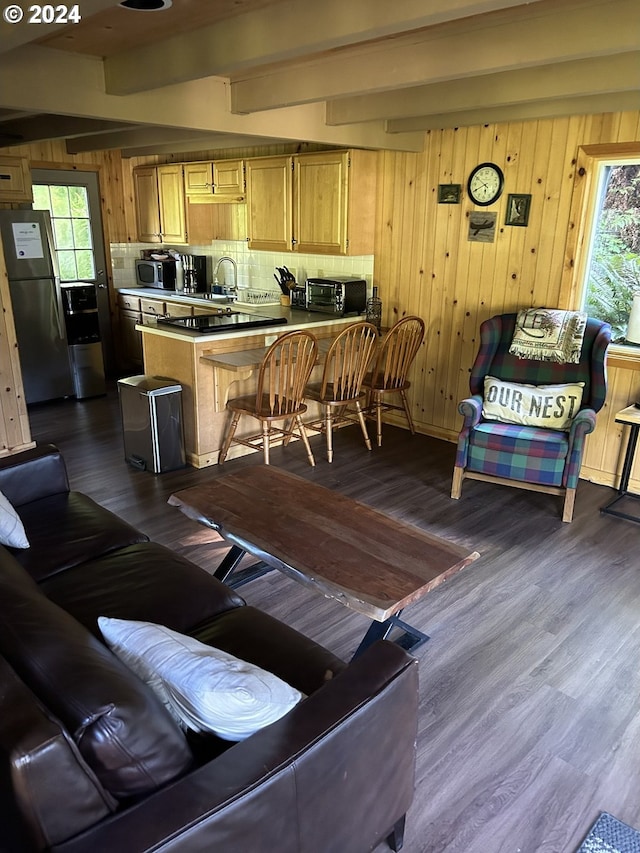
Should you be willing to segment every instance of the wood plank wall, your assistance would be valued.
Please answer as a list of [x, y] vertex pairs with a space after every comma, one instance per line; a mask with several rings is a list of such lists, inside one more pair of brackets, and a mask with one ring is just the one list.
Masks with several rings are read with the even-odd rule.
[[23, 387], [9, 288], [7, 272], [3, 254], [0, 250], [0, 457], [23, 450], [33, 445]]
[[[468, 377], [478, 346], [479, 323], [492, 315], [531, 306], [561, 306], [561, 284], [575, 260], [570, 254], [571, 211], [576, 159], [580, 145], [640, 141], [640, 115], [639, 111], [481, 126], [428, 132], [424, 151], [418, 154], [380, 153], [378, 182], [379, 192], [374, 277], [383, 301], [384, 320], [387, 324], [404, 315], [417, 313], [427, 321], [426, 340], [412, 370], [411, 407], [418, 431], [455, 441], [461, 423], [456, 404], [469, 393]], [[640, 396], [640, 364], [609, 368], [609, 394], [595, 433], [590, 436], [582, 476], [612, 486], [621, 468], [621, 427], [613, 422], [615, 412]], [[505, 173], [505, 191], [498, 203], [487, 210], [497, 212], [496, 238], [492, 244], [468, 241], [468, 214], [473, 208], [466, 195], [466, 181], [472, 168], [485, 160], [499, 164]], [[532, 201], [528, 228], [504, 225], [508, 193], [531, 193]], [[463, 184], [462, 204], [437, 204], [437, 184]], [[635, 464], [631, 485], [640, 492], [640, 463]]]

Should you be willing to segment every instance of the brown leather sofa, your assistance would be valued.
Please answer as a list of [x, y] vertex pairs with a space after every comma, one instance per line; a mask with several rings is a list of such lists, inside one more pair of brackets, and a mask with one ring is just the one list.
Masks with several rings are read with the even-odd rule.
[[[231, 853], [365, 853], [386, 837], [393, 850], [401, 848], [405, 814], [413, 797], [417, 706], [417, 668], [415, 660], [394, 644], [382, 640], [348, 665], [319, 645], [245, 602], [199, 567], [155, 543], [86, 496], [70, 490], [63, 458], [50, 444], [0, 459], [0, 489], [18, 510], [31, 545], [27, 550], [0, 549], [0, 849], [6, 853], [47, 850], [69, 853], [224, 850]], [[261, 666], [307, 694], [285, 717], [235, 744], [212, 736], [185, 735], [152, 691], [118, 660], [102, 641], [96, 621], [100, 615], [160, 623]]]

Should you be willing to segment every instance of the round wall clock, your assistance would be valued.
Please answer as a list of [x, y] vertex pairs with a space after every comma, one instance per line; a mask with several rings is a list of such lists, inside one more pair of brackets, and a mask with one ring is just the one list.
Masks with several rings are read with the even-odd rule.
[[495, 202], [501, 196], [504, 186], [504, 176], [502, 170], [494, 163], [487, 162], [478, 165], [472, 171], [469, 177], [467, 187], [469, 195], [474, 204], [481, 206], [486, 206]]

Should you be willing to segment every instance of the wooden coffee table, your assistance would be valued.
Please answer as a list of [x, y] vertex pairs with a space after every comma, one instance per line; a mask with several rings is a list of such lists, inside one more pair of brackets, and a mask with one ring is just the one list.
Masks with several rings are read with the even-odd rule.
[[[476, 559], [479, 554], [396, 520], [347, 497], [272, 466], [255, 465], [170, 495], [169, 504], [179, 507], [187, 516], [218, 532], [232, 546], [215, 573], [216, 577], [234, 588], [274, 569], [372, 619], [372, 623], [356, 652], [355, 657], [377, 639], [388, 637], [395, 627], [402, 633], [394, 640], [407, 650], [414, 650], [428, 640], [428, 636], [399, 618], [403, 609], [418, 600]], [[235, 572], [246, 552], [257, 557], [261, 563], [242, 572]]]

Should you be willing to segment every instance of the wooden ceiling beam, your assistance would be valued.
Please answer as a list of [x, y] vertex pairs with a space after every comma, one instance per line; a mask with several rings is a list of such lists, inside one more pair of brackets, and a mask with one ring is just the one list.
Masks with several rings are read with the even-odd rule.
[[523, 5], [532, 6], [531, 0], [429, 0], [407, 0], [393, 5], [385, 0], [323, 0], [321, 15], [318, 6], [303, 0], [285, 0], [278, 3], [186, 33], [174, 35], [158, 43], [117, 54], [105, 60], [106, 90], [112, 94], [128, 94], [209, 76], [226, 76], [243, 70], [291, 60], [378, 38], [387, 37], [452, 20]]
[[156, 145], [160, 146], [169, 145], [175, 146], [187, 142], [199, 142], [212, 137], [211, 132], [192, 130], [186, 128], [172, 127], [138, 126], [106, 134], [98, 134], [69, 140], [67, 144], [67, 152], [71, 154], [81, 153], [98, 150], [109, 150]]
[[563, 116], [621, 112], [638, 109], [638, 92], [621, 92], [572, 98], [535, 101], [498, 107], [489, 106], [458, 112], [449, 112], [394, 120], [387, 122], [387, 129], [390, 134], [444, 129], [448, 128], [519, 121], [537, 120]]
[[231, 78], [231, 110], [241, 114], [316, 101], [387, 91], [456, 79], [630, 51], [640, 49], [640, 29], [629, 22], [637, 19], [637, 0], [553, 0], [441, 26], [410, 35], [358, 47], [304, 63]]
[[123, 148], [120, 155], [124, 158], [143, 157], [147, 156], [173, 154], [179, 155], [195, 151], [207, 151], [226, 152], [241, 148], [250, 149], [259, 146], [268, 146], [281, 143], [289, 143], [290, 140], [254, 137], [228, 134], [212, 134], [197, 140], [186, 141], [170, 144], [151, 144], [134, 148]]
[[[327, 103], [326, 121], [330, 125], [425, 116], [429, 114], [441, 114], [500, 107], [536, 101], [573, 98], [619, 92], [640, 91], [640, 50], [626, 53], [573, 61], [535, 68], [528, 68], [404, 89], [397, 91], [339, 99]], [[640, 109], [640, 93], [637, 105]]]
[[67, 116], [47, 114], [39, 114], [0, 123], [0, 135], [10, 135], [19, 140], [19, 144], [52, 139], [72, 138], [88, 134], [99, 135], [106, 132], [125, 127], [122, 122], [117, 122], [71, 116]]
[[105, 93], [101, 59], [31, 45], [27, 46], [0, 57], [0, 109], [20, 109], [36, 112], [78, 116], [140, 125], [162, 126], [161, 121], [170, 118], [172, 126], [210, 133], [229, 133], [264, 138], [317, 142], [329, 145], [405, 151], [421, 151], [424, 144], [424, 134], [387, 134], [382, 121], [330, 128], [325, 124], [325, 103], [310, 104], [300, 107], [246, 116], [232, 115], [228, 109], [228, 83], [221, 78], [208, 78], [144, 93], [120, 97]]

